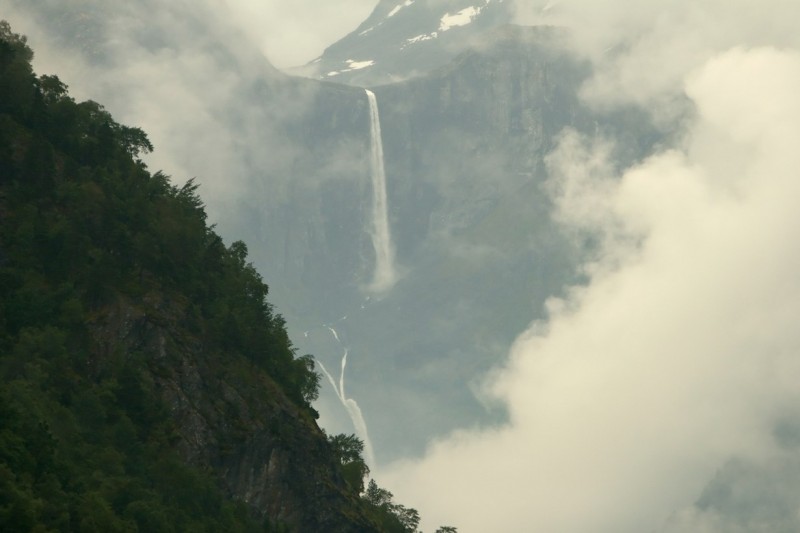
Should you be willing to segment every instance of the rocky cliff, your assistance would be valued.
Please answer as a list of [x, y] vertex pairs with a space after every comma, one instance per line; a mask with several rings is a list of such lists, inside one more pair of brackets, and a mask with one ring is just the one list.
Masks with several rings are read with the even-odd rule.
[[98, 311], [90, 326], [92, 341], [92, 372], [101, 374], [115, 354], [138, 354], [144, 362], [144, 379], [164, 404], [174, 424], [174, 446], [186, 463], [215, 474], [229, 497], [245, 502], [260, 519], [297, 531], [363, 532], [379, 530], [366, 516], [357, 495], [348, 493], [329, 445], [310, 412], [289, 399], [282, 388], [265, 372], [244, 361], [209, 346], [186, 329], [188, 300], [179, 296], [168, 297], [163, 294], [149, 294], [136, 301], [122, 299]]

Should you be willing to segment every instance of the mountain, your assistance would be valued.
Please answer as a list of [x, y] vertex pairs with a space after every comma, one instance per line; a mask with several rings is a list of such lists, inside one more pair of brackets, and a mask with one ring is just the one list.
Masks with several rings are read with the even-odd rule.
[[[387, 182], [390, 223], [400, 277], [395, 287], [383, 294], [365, 294], [372, 263], [367, 239], [369, 226], [368, 191], [353, 193], [370, 182], [368, 175], [353, 175], [319, 192], [298, 183], [295, 190], [293, 232], [320, 236], [320, 242], [304, 253], [326, 248], [325, 256], [303, 268], [298, 260], [287, 270], [269, 260], [282, 254], [276, 249], [261, 259], [268, 270], [297, 280], [286, 283], [296, 296], [312, 285], [316, 294], [332, 294], [317, 307], [326, 314], [311, 314], [291, 307], [290, 328], [302, 351], [313, 353], [329, 368], [336, 368], [345, 347], [348, 351], [349, 390], [363, 408], [379, 453], [390, 456], [418, 453], [430, 437], [460, 426], [501, 421], [503, 414], [486, 408], [475, 394], [478, 378], [503, 359], [516, 335], [533, 319], [544, 318], [544, 302], [578, 279], [574, 268], [584, 250], [552, 220], [545, 159], [565, 129], [619, 139], [627, 152], [616, 154], [620, 165], [631, 164], [663, 136], [642, 114], [631, 109], [602, 114], [584, 106], [577, 94], [592, 70], [569, 52], [567, 33], [551, 27], [525, 28], [505, 24], [478, 37], [450, 63], [407, 81], [372, 87], [379, 107]], [[360, 118], [362, 133], [367, 131], [364, 96], [349, 114]], [[260, 249], [267, 249], [268, 232], [262, 232]], [[317, 131], [330, 131], [321, 121]], [[325, 243], [338, 243], [328, 251]]]
[[391, 494], [373, 484], [363, 491], [364, 464], [358, 441], [346, 436], [328, 437], [317, 425], [313, 402], [320, 382], [311, 357], [297, 357], [281, 317], [266, 299], [268, 288], [247, 258], [247, 246], [239, 240], [226, 247], [210, 226], [193, 181], [175, 187], [163, 173], [150, 173], [139, 157], [154, 148], [142, 130], [117, 123], [102, 106], [93, 101], [75, 102], [57, 76], [35, 76], [31, 67], [32, 51], [7, 23], [0, 22], [0, 380], [0, 529], [7, 531], [410, 531], [419, 520], [417, 513], [391, 501]]
[[[360, 27], [292, 76], [272, 68], [225, 14], [226, 2], [0, 0], [0, 9], [35, 41], [40, 64], [62, 73], [76, 95], [104, 102], [119, 120], [143, 125], [159, 150], [140, 156], [148, 165], [201, 185], [177, 204], [204, 201], [229, 261], [236, 255], [235, 239], [245, 238], [253, 265], [270, 285], [270, 300], [281, 312], [296, 355], [311, 354], [321, 378], [320, 398], [312, 404], [327, 432], [367, 435], [376, 459], [367, 461], [377, 477], [388, 461], [421, 455], [432, 441], [455, 430], [503, 424], [508, 416], [481, 388], [487, 373], [506, 364], [511, 343], [535, 320], [547, 327], [547, 302], [585, 281], [580, 265], [592, 260], [596, 244], [564, 229], [554, 215], [552, 158], [555, 149], [575, 133], [590, 146], [614, 146], [608, 162], [617, 176], [671, 147], [689, 162], [695, 158], [680, 131], [698, 117], [681, 88], [654, 111], [634, 107], [596, 108], [581, 97], [595, 67], [573, 52], [571, 33], [560, 28], [511, 26], [510, 1], [381, 1]], [[271, 373], [252, 372], [248, 361], [195, 350], [197, 333], [174, 328], [191, 318], [188, 296], [160, 287], [88, 314], [75, 304], [74, 288], [60, 285], [39, 299], [40, 273], [57, 271], [71, 246], [84, 240], [65, 240], [64, 226], [42, 224], [36, 213], [63, 213], [63, 205], [48, 197], [26, 209], [8, 202], [17, 189], [4, 185], [0, 209], [0, 269], [18, 260], [10, 242], [69, 243], [37, 259], [33, 287], [0, 300], [0, 309], [17, 308], [0, 316], [0, 327], [14, 326], [13, 337], [3, 336], [2, 354], [17, 354], [7, 370], [60, 393], [82, 366], [46, 364], [47, 357], [66, 358], [58, 348], [65, 325], [90, 324], [86, 337], [131, 351], [159, 354], [158, 347], [176, 345], [174, 369], [136, 367], [95, 347], [100, 373], [80, 377], [70, 395], [50, 397], [14, 384], [0, 398], [2, 459], [16, 463], [0, 473], [6, 513], [25, 519], [43, 512], [58, 519], [62, 509], [118, 509], [123, 487], [134, 487], [138, 503], [121, 519], [165, 515], [253, 525], [246, 513], [225, 497], [235, 488], [246, 499], [263, 484], [249, 481], [250, 453], [277, 444], [269, 440], [231, 455], [243, 469], [227, 463], [229, 441], [213, 439], [231, 429], [274, 427], [304, 435], [288, 442], [293, 449], [331, 450], [314, 427], [312, 410]], [[798, 421], [791, 406], [776, 420], [763, 419], [763, 429], [778, 447], [769, 457], [732, 457], [684, 497], [689, 518], [697, 513], [739, 530], [797, 531]], [[298, 484], [278, 499], [307, 490], [313, 478], [334, 492], [282, 507], [288, 520], [364, 519], [375, 528], [375, 515], [353, 498], [364, 463], [344, 465], [333, 456], [333, 475], [306, 471], [317, 459], [303, 454]], [[162, 428], [179, 428], [175, 452], [157, 465], [202, 489], [200, 497], [151, 469], [142, 473], [148, 485], [120, 480], [139, 456], [103, 443], [131, 440], [127, 420], [141, 433], [175, 436]], [[87, 459], [73, 476], [41, 477], [41, 466], [65, 465], [50, 437], [92, 434], [97, 419], [112, 422], [102, 441], [79, 445], [79, 458], [101, 457], [114, 468], [95, 472]], [[17, 171], [22, 157], [31, 165], [50, 152], [41, 145], [9, 142], [30, 127], [1, 119], [0, 177]], [[715, 13], [711, 5], [659, 20], [650, 38], [601, 52], [611, 65], [648, 42], [661, 52], [686, 49], [659, 46], [675, 23]], [[109, 194], [101, 175], [76, 196], [90, 207], [107, 196], [107, 211], [139, 221], [119, 193]], [[386, 221], [392, 283], [374, 284], [380, 248], [375, 245], [380, 220]], [[165, 254], [155, 254], [167, 266], [183, 252], [181, 232], [151, 232]], [[148, 390], [145, 400], [168, 405], [189, 397], [177, 420], [144, 403], [121, 405], [131, 391]], [[123, 250], [92, 245], [90, 260], [105, 264], [130, 257]], [[211, 469], [186, 471], [176, 465], [205, 462], [210, 450], [221, 450]], [[82, 289], [114, 276], [92, 263]], [[230, 390], [270, 391], [270, 398], [236, 400]], [[92, 228], [100, 221], [83, 203], [70, 203]], [[644, 54], [627, 66], [660, 64], [666, 56]], [[59, 486], [67, 478], [78, 494], [64, 505]], [[165, 186], [157, 197], [181, 196], [181, 186]], [[60, 316], [50, 330], [33, 319]], [[380, 508], [385, 494], [375, 489], [370, 502]], [[35, 354], [35, 364], [21, 364], [19, 354]], [[300, 415], [293, 423], [280, 422], [287, 411]], [[207, 513], [180, 502], [203, 501]], [[63, 416], [62, 398], [76, 415]], [[29, 319], [27, 331], [13, 323]], [[155, 421], [134, 414], [157, 413]], [[732, 57], [751, 57], [743, 48]], [[170, 282], [181, 281], [177, 266]]]
[[446, 64], [465, 48], [470, 39], [481, 34], [488, 29], [510, 22], [512, 17], [511, 2], [503, 0], [381, 0], [368, 18], [351, 33], [325, 50], [321, 56], [297, 71], [306, 76], [353, 85], [368, 86], [400, 81]]
[[[549, 27], [524, 28], [508, 24], [508, 2], [381, 2], [362, 27], [326, 51], [331, 70], [342, 69], [334, 61], [382, 59], [372, 67], [320, 80], [288, 76], [270, 67], [227, 23], [199, 4], [188, 11], [178, 3], [158, 10], [158, 18], [144, 16], [154, 5], [146, 0], [115, 10], [98, 1], [40, 4], [5, 0], [21, 12], [42, 44], [63, 54], [63, 66], [79, 64], [75, 83], [97, 80], [83, 91], [96, 95], [125, 120], [142, 120], [159, 150], [146, 159], [150, 165], [197, 178], [210, 215], [223, 238], [246, 240], [253, 263], [271, 287], [271, 300], [281, 312], [298, 353], [313, 355], [332, 375], [323, 381], [317, 408], [327, 429], [348, 434], [355, 429], [338, 389], [343, 356], [348, 353], [344, 379], [347, 398], [359, 404], [379, 463], [422, 451], [430, 439], [459, 427], [503, 422], [503, 410], [485, 404], [478, 394], [484, 372], [504, 361], [513, 340], [533, 320], [544, 317], [544, 302], [581, 278], [575, 268], [589, 243], [577, 243], [552, 220], [546, 158], [567, 128], [593, 138], [614, 137], [625, 150], [613, 155], [621, 167], [636, 161], [670, 133], [654, 127], [642, 110], [597, 111], [577, 97], [592, 68], [572, 53], [567, 32]], [[395, 284], [387, 291], [370, 291], [375, 271], [372, 147], [375, 139], [369, 99], [359, 83], [368, 83], [376, 97], [385, 167], [386, 216], [394, 252]], [[400, 49], [404, 39], [432, 32], [463, 10], [465, 14], [437, 37]], [[357, 46], [368, 39], [374, 58], [356, 55]], [[381, 67], [403, 81], [382, 83]]]

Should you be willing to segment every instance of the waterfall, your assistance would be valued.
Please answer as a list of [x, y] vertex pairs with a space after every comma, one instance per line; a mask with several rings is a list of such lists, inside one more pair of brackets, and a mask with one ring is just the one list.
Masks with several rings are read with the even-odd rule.
[[375, 255], [375, 269], [372, 283], [369, 289], [374, 292], [383, 292], [391, 288], [396, 280], [396, 273], [394, 269], [394, 255], [388, 219], [388, 206], [383, 152], [380, 121], [377, 100], [373, 92], [365, 89], [369, 104], [370, 122], [370, 168], [373, 192], [371, 237]]
[[[372, 444], [368, 434], [367, 425], [359, 406], [354, 399], [346, 397], [345, 388], [345, 379], [344, 378], [348, 354], [348, 349], [344, 347], [344, 353], [341, 362], [341, 368], [338, 386], [335, 380], [320, 361], [317, 361], [321, 369], [331, 384], [337, 396], [350, 417], [355, 429], [356, 435], [364, 444], [364, 460], [372, 470], [375, 466], [375, 459]], [[341, 343], [337, 331], [331, 327], [327, 326], [338, 343]]]

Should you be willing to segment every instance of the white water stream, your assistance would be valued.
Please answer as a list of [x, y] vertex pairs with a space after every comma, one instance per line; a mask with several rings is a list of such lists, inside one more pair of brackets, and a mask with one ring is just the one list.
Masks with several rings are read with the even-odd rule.
[[[394, 254], [388, 218], [388, 203], [380, 121], [377, 100], [373, 92], [365, 89], [369, 105], [370, 127], [370, 171], [373, 191], [372, 200], [372, 220], [370, 233], [375, 255], [375, 267], [372, 281], [369, 286], [370, 292], [379, 293], [387, 291], [395, 284], [397, 277], [394, 264]], [[346, 396], [345, 387], [345, 373], [347, 362], [348, 350], [342, 343], [337, 331], [329, 325], [324, 325], [344, 351], [341, 361], [341, 368], [338, 383], [319, 360], [319, 367], [327, 378], [352, 421], [357, 437], [364, 442], [364, 458], [368, 466], [374, 469], [375, 465], [374, 451], [369, 437], [366, 423], [360, 408], [355, 400]]]
[[365, 89], [369, 104], [370, 120], [370, 167], [373, 191], [371, 239], [375, 253], [375, 268], [373, 280], [369, 287], [372, 292], [384, 292], [391, 288], [396, 281], [396, 274], [394, 264], [394, 254], [388, 218], [388, 205], [380, 120], [377, 100], [373, 92]]

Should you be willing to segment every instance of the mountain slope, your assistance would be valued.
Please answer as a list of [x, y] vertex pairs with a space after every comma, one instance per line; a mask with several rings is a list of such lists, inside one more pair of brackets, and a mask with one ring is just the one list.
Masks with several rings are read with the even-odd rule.
[[207, 224], [202, 204], [191, 181], [178, 189], [162, 173], [151, 175], [138, 157], [153, 148], [141, 130], [120, 125], [96, 102], [75, 102], [57, 77], [33, 75], [30, 48], [4, 23], [0, 23], [0, 375], [3, 385], [0, 395], [0, 529], [9, 531], [50, 530], [113, 531], [267, 531], [383, 531], [383, 515], [346, 482], [338, 454], [315, 422], [316, 414], [309, 402], [316, 398], [317, 378], [310, 357], [296, 358], [281, 318], [266, 300], [267, 288], [247, 259], [247, 247], [238, 241], [227, 248]]

